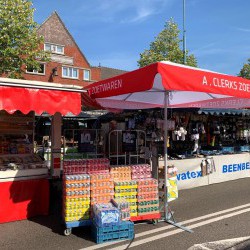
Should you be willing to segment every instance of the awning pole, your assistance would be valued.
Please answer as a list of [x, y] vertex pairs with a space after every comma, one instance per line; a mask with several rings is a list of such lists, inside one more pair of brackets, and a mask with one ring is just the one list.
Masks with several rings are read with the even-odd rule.
[[169, 101], [169, 92], [167, 91], [165, 91], [164, 96], [164, 212], [165, 220], [168, 220], [169, 216], [169, 212], [167, 195], [168, 191], [167, 185], [168, 181], [168, 176], [167, 172], [168, 160], [167, 144], [168, 134], [168, 127], [167, 117]]
[[167, 115], [169, 103], [169, 93], [170, 92], [166, 91], [164, 93], [164, 173], [165, 177], [164, 188], [164, 221], [166, 221], [166, 222], [182, 229], [188, 232], [192, 233], [193, 231], [185, 227], [180, 224], [175, 222], [173, 215], [173, 213], [170, 208], [168, 204], [168, 158], [167, 146], [168, 136], [168, 126]]

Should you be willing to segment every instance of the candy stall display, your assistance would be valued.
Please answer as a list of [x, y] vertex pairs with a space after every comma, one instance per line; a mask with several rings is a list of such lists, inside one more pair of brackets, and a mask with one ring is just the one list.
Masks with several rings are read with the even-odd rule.
[[136, 216], [137, 214], [137, 183], [135, 180], [131, 180], [129, 181], [118, 181], [114, 183], [115, 191], [115, 199], [125, 199], [129, 204], [130, 212], [130, 216]]
[[114, 198], [114, 183], [112, 177], [113, 176], [109, 173], [104, 173], [106, 174], [101, 173], [99, 174], [95, 173], [90, 175], [90, 181], [91, 185], [90, 186], [91, 194], [90, 199], [91, 197], [91, 204], [93, 205], [97, 203], [105, 203], [110, 202], [111, 199]]

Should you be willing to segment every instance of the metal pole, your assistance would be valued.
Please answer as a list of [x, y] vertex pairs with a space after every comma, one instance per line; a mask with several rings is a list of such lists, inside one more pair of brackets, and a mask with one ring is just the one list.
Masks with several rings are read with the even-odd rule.
[[169, 92], [167, 91], [165, 91], [164, 96], [164, 171], [165, 175], [164, 188], [164, 208], [165, 220], [168, 220], [169, 218], [169, 213], [167, 196], [168, 190], [167, 186], [168, 180], [168, 175], [167, 171], [168, 163], [167, 156], [168, 158], [167, 145], [168, 136], [167, 121], [167, 115], [169, 100]]
[[186, 64], [186, 36], [185, 21], [186, 17], [185, 16], [185, 0], [183, 0], [183, 63]]
[[165, 221], [188, 232], [192, 233], [193, 231], [185, 227], [178, 223], [176, 223], [173, 217], [173, 213], [170, 208], [168, 204], [168, 198], [167, 200], [168, 190], [168, 186], [167, 188], [168, 180], [168, 155], [167, 149], [168, 133], [168, 127], [167, 114], [169, 103], [169, 93], [170, 92], [166, 91], [164, 93], [164, 169], [165, 174], [164, 191], [164, 211]]

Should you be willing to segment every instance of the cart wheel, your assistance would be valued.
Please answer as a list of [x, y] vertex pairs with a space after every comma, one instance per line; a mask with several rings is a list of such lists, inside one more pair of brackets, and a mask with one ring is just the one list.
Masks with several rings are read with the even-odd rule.
[[153, 219], [152, 222], [155, 226], [158, 222], [158, 220], [157, 219]]
[[67, 236], [68, 236], [72, 233], [72, 229], [70, 228], [66, 228], [64, 231], [64, 235]]

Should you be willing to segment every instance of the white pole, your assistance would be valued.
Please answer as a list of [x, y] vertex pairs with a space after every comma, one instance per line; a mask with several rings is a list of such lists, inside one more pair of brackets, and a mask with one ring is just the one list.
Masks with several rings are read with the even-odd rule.
[[185, 16], [185, 0], [183, 0], [183, 64], [186, 64], [186, 34], [185, 21], [186, 17]]
[[168, 190], [167, 186], [168, 178], [167, 168], [168, 164], [168, 160], [167, 159], [168, 155], [167, 150], [168, 132], [168, 128], [167, 113], [169, 102], [169, 93], [170, 92], [166, 91], [164, 93], [164, 171], [165, 175], [164, 192], [164, 206], [165, 220], [167, 220], [169, 219], [168, 206], [167, 194]]

